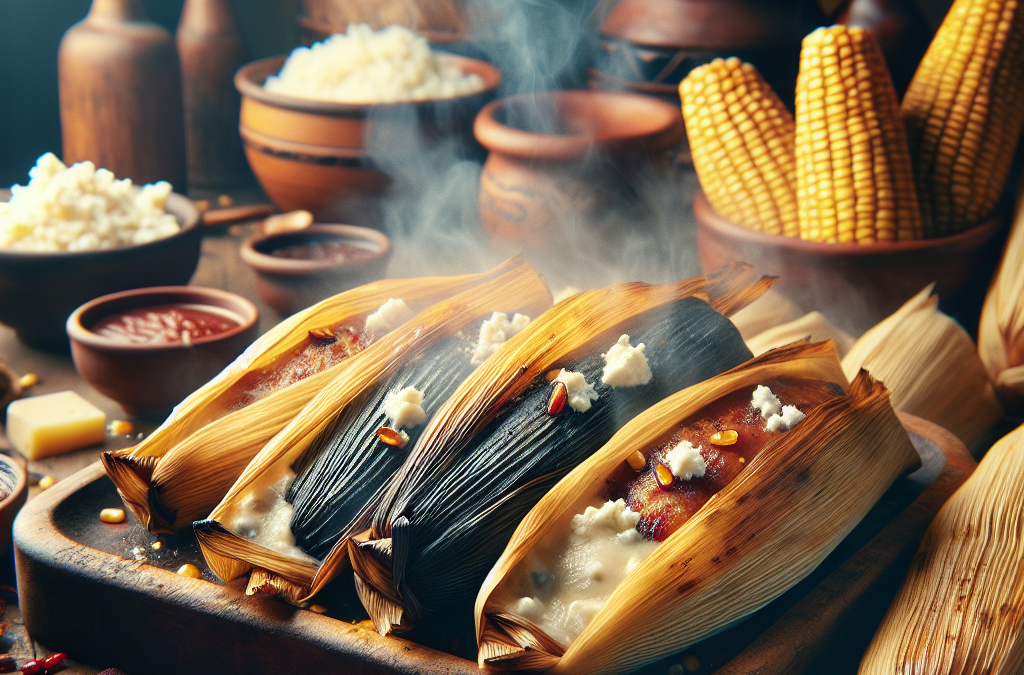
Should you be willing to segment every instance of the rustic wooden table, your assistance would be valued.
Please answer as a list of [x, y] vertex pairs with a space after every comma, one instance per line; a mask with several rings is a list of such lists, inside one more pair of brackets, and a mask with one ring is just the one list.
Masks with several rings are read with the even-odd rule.
[[[51, 476], [58, 482], [97, 461], [103, 451], [126, 447], [136, 442], [137, 434], [148, 434], [156, 428], [155, 424], [132, 419], [112, 400], [94, 391], [77, 373], [69, 355], [53, 354], [38, 351], [19, 342], [11, 329], [0, 324], [0, 360], [20, 374], [35, 373], [40, 381], [25, 393], [35, 395], [72, 389], [104, 411], [108, 420], [130, 420], [134, 427], [133, 433], [126, 436], [107, 436], [104, 444], [38, 461], [28, 462], [28, 469], [37, 482], [41, 476]], [[239, 294], [255, 302], [260, 310], [259, 330], [261, 334], [284, 318], [260, 300], [256, 293], [254, 272], [241, 262], [238, 252], [242, 241], [254, 232], [256, 225], [251, 223], [211, 229], [204, 238], [201, 258], [196, 272], [191, 281], [192, 285], [220, 288]], [[16, 595], [13, 591], [15, 584], [13, 554], [9, 552], [0, 558], [0, 598], [3, 606], [2, 641], [0, 652], [7, 651], [15, 658], [19, 666], [25, 660], [42, 657], [61, 649], [61, 644], [42, 645], [33, 641], [21, 624]], [[81, 664], [68, 662], [68, 668], [62, 671], [71, 675], [95, 675], [105, 664]], [[4, 434], [0, 434], [0, 451], [17, 456]], [[29, 500], [39, 493], [41, 488], [33, 483], [29, 490]]]

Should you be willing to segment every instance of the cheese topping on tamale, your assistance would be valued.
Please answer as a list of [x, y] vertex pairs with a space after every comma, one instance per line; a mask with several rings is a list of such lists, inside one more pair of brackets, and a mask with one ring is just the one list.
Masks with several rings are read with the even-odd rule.
[[305, 560], [315, 560], [298, 547], [290, 527], [293, 510], [293, 506], [284, 498], [289, 486], [295, 478], [295, 473], [287, 469], [282, 473], [268, 477], [251, 486], [248, 491], [237, 503], [230, 514], [223, 522], [228, 529], [238, 535], [274, 551], [288, 556]]
[[577, 412], [587, 412], [591, 407], [591, 402], [597, 400], [599, 396], [593, 385], [588, 382], [582, 373], [562, 369], [552, 381], [561, 383], [566, 387], [567, 401], [570, 407]]
[[605, 364], [602, 375], [602, 382], [612, 387], [644, 385], [649, 383], [653, 375], [645, 353], [645, 345], [641, 342], [635, 347], [631, 346], [629, 335], [622, 335], [616, 343], [607, 352], [602, 354]]
[[682, 480], [690, 480], [695, 477], [703, 477], [707, 469], [707, 464], [701, 453], [701, 448], [686, 440], [682, 440], [671, 449], [667, 451], [665, 459], [673, 475]]
[[367, 317], [364, 331], [378, 337], [388, 333], [412, 318], [415, 314], [402, 299], [390, 299], [373, 313]]
[[471, 361], [472, 365], [480, 365], [502, 345], [510, 338], [522, 331], [530, 322], [530, 318], [525, 315], [516, 313], [510, 321], [505, 312], [494, 312], [491, 318], [483, 322], [480, 328], [478, 341], [474, 350]]
[[406, 427], [414, 427], [426, 422], [426, 412], [422, 406], [424, 399], [423, 393], [411, 385], [401, 390], [389, 393], [384, 400], [383, 409], [389, 419], [392, 428], [396, 430]]

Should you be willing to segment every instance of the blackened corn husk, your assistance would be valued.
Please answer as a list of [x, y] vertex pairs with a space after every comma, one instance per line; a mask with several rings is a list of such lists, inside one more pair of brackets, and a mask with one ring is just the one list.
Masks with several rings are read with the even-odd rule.
[[[224, 580], [232, 580], [256, 568], [263, 570], [267, 580], [257, 585], [266, 591], [273, 587], [290, 600], [299, 600], [319, 567], [313, 560], [304, 560], [268, 548], [232, 532], [228, 526], [251, 496], [266, 490], [293, 467], [303, 472], [316, 462], [319, 449], [333, 442], [351, 459], [380, 475], [388, 475], [395, 458], [404, 458], [405, 453], [378, 442], [375, 433], [384, 417], [381, 407], [382, 399], [400, 383], [415, 375], [421, 382], [439, 378], [460, 379], [445, 360], [459, 331], [475, 334], [483, 320], [496, 310], [535, 316], [550, 306], [551, 298], [544, 281], [524, 264], [426, 310], [338, 367], [336, 376], [299, 411], [291, 413], [275, 434], [271, 433], [224, 494], [207, 519], [194, 525], [201, 547], [213, 571]], [[339, 475], [352, 477], [346, 484], [356, 504], [361, 495], [371, 496], [379, 486], [363, 480], [360, 472], [342, 470]], [[386, 453], [381, 463], [367, 462], [361, 452]], [[239, 425], [262, 426], [262, 418], [239, 419]], [[341, 486], [322, 486], [324, 493], [340, 494]], [[417, 363], [434, 363], [423, 371]]]
[[766, 353], [728, 372], [669, 397], [625, 425], [603, 448], [566, 476], [524, 518], [482, 586], [476, 604], [480, 664], [488, 669], [581, 674], [622, 673], [683, 649], [754, 612], [808, 575], [862, 518], [897, 478], [918, 464], [918, 456], [890, 404], [884, 387], [862, 371], [845, 394], [807, 411], [807, 417], [791, 430], [771, 440], [740, 474], [654, 550], [624, 580], [566, 650], [531, 622], [515, 616], [501, 599], [504, 585], [535, 547], [566, 532], [573, 516], [605, 500], [606, 481], [638, 450], [646, 455], [673, 435], [679, 424], [712, 402], [739, 390], [750, 390], [770, 377], [785, 376], [846, 384], [831, 342], [809, 345], [801, 343]]
[[[103, 454], [105, 468], [136, 517], [152, 531], [173, 531], [209, 514], [254, 455], [351, 361], [362, 361], [365, 349], [322, 371], [270, 393], [240, 409], [225, 411], [224, 402], [237, 400], [239, 383], [252, 384], [246, 373], [268, 373], [312, 339], [309, 331], [324, 327], [353, 326], [361, 329], [367, 316], [390, 298], [402, 298], [417, 315], [441, 300], [454, 301], [457, 308], [466, 301], [453, 299], [467, 292], [495, 303], [507, 296], [512, 305], [539, 309], [548, 306], [550, 295], [542, 279], [520, 258], [514, 258], [485, 274], [457, 277], [378, 282], [338, 295], [286, 320], [255, 342], [226, 372], [184, 401], [166, 423], [142, 443], [126, 451]], [[408, 340], [405, 326], [382, 338], [415, 349], [420, 348]]]
[[835, 326], [819, 312], [813, 311], [797, 319], [768, 329], [750, 338], [746, 338], [746, 343], [754, 355], [760, 355], [772, 349], [784, 346], [808, 337], [811, 342], [821, 342], [828, 339], [833, 340], [840, 359], [847, 353], [856, 340], [843, 330]]
[[969, 447], [977, 439], [1003, 417], [1004, 411], [970, 337], [958, 323], [937, 308], [939, 297], [931, 295], [933, 286], [929, 286], [908, 301], [898, 310], [860, 337], [843, 359], [844, 370], [850, 378], [863, 367], [890, 389], [893, 406], [898, 410], [927, 419], [951, 431]]
[[978, 352], [1001, 398], [1012, 411], [1018, 414], [1024, 411], [1024, 181], [1017, 192], [1017, 202], [1011, 230], [1006, 243], [999, 266], [988, 291], [982, 310], [978, 336]]
[[[518, 521], [552, 484], [606, 441], [621, 424], [668, 394], [739, 364], [751, 356], [734, 326], [714, 308], [736, 309], [755, 296], [749, 287], [705, 303], [683, 285], [655, 287], [632, 283], [584, 293], [558, 304], [462, 384], [426, 428], [371, 519], [364, 541], [348, 541], [359, 596], [381, 634], [409, 625], [430, 614], [470, 600]], [[647, 385], [613, 388], [601, 383], [602, 354], [624, 333], [633, 344], [644, 342], [653, 377]], [[561, 368], [584, 373], [599, 394], [588, 411], [580, 413], [567, 407], [552, 415], [549, 405], [557, 384], [548, 381], [544, 374]], [[759, 282], [752, 289], [763, 290], [767, 285]]]
[[994, 444], [965, 483], [947, 501], [929, 527], [902, 586], [875, 635], [860, 664], [859, 674], [948, 675], [1014, 674], [1024, 671], [1024, 529], [1024, 427], [1020, 427]]

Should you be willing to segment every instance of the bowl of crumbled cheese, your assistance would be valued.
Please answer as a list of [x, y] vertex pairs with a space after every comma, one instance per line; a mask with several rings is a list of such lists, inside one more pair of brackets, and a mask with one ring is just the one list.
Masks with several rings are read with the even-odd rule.
[[33, 346], [53, 351], [67, 351], [66, 319], [77, 306], [100, 295], [139, 287], [187, 284], [198, 263], [201, 241], [198, 210], [186, 197], [173, 193], [170, 184], [162, 182], [140, 187], [86, 161], [67, 167], [51, 152], [41, 156], [31, 170], [28, 185], [16, 185], [0, 196], [0, 322], [14, 329], [21, 340]]
[[432, 50], [426, 40], [405, 27], [390, 26], [376, 32], [366, 25], [354, 24], [345, 32], [308, 47], [299, 47], [289, 55], [263, 59], [244, 66], [235, 76], [235, 84], [242, 96], [240, 131], [248, 160], [262, 187], [281, 210], [307, 209], [326, 222], [355, 222], [365, 215], [359, 204], [388, 189], [389, 176], [373, 159], [378, 150], [394, 155], [397, 146], [454, 141], [461, 152], [470, 153], [477, 147], [471, 133], [474, 116], [492, 96], [501, 79], [499, 71], [487, 62]]

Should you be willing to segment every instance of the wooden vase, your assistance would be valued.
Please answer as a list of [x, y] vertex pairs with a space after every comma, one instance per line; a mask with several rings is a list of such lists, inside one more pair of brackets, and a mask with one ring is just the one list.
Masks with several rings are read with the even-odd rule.
[[240, 97], [233, 84], [234, 73], [246, 62], [246, 51], [229, 0], [186, 0], [176, 34], [176, 42], [181, 65], [188, 181], [192, 188], [219, 188], [239, 185], [250, 181], [252, 176], [244, 156], [238, 130]]
[[174, 42], [168, 31], [145, 18], [141, 0], [93, 0], [89, 14], [67, 31], [61, 42], [58, 55], [59, 93], [64, 162], [69, 163], [87, 160], [112, 171], [118, 178], [130, 178], [137, 184], [168, 180], [178, 192], [185, 192], [186, 170], [180, 69]]

